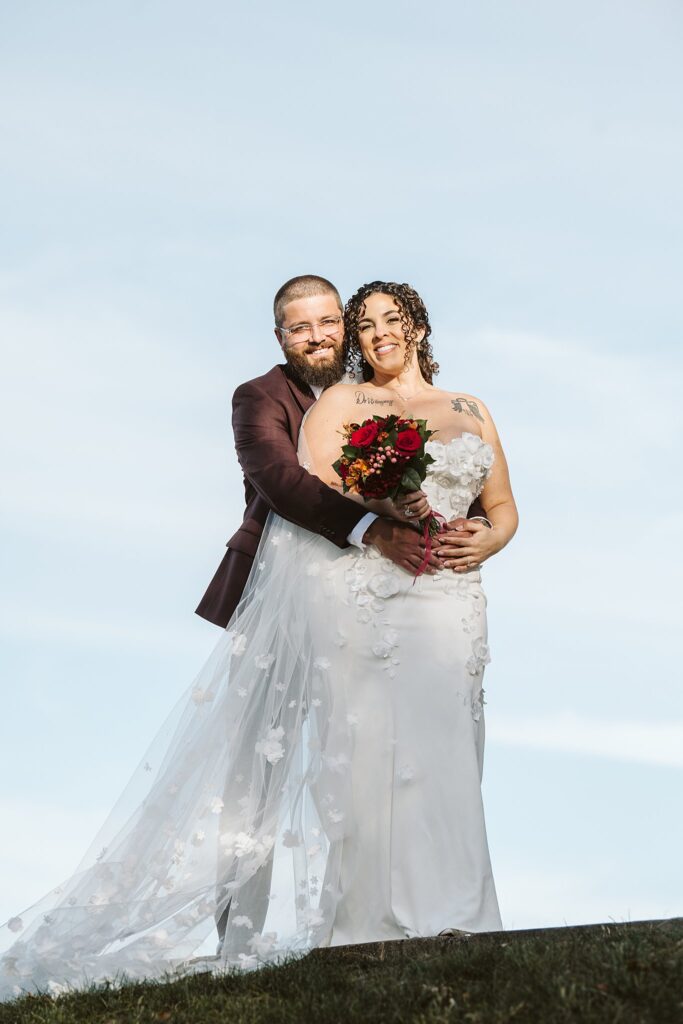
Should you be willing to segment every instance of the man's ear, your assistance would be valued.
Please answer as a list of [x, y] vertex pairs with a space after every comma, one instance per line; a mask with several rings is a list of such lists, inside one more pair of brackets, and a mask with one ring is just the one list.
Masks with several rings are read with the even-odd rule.
[[275, 327], [274, 329], [274, 333], [277, 339], [281, 349], [284, 353], [285, 346], [280, 334], [279, 328]]

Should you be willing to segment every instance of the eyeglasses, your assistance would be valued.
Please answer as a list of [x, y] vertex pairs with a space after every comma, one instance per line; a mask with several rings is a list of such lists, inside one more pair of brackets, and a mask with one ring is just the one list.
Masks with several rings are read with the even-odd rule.
[[323, 335], [329, 338], [337, 333], [342, 319], [342, 315], [334, 317], [327, 317], [316, 323], [304, 323], [298, 324], [291, 328], [279, 327], [278, 330], [283, 334], [290, 337], [289, 347], [307, 343], [311, 340], [313, 333], [315, 327], [320, 327]]

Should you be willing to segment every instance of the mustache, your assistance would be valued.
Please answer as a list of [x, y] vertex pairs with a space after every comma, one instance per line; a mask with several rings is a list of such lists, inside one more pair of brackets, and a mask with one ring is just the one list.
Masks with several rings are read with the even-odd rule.
[[[307, 358], [308, 352], [295, 353], [290, 350], [285, 351], [285, 358], [290, 367], [294, 370], [297, 376], [306, 383], [325, 387], [337, 382], [342, 376], [344, 371], [344, 352], [343, 345], [332, 345], [323, 347], [330, 347], [332, 355], [319, 364], [315, 361], [310, 362]], [[315, 347], [309, 351], [316, 351]]]
[[311, 346], [309, 342], [309, 347], [305, 350], [304, 354], [309, 354], [316, 351], [320, 349], [330, 348], [335, 349], [334, 343], [326, 340], [327, 341]]

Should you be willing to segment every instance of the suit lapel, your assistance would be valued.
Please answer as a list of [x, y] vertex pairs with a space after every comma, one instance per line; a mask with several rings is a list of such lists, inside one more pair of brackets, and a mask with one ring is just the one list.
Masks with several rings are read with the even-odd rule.
[[281, 367], [282, 371], [291, 393], [304, 414], [315, 402], [315, 397], [309, 386], [303, 382], [299, 382], [295, 376], [291, 373], [289, 366], [286, 365]]

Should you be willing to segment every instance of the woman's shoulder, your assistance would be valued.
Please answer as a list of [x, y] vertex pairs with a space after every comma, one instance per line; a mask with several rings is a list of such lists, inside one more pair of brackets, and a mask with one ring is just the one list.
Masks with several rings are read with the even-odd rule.
[[341, 420], [350, 414], [355, 402], [354, 391], [358, 389], [356, 385], [340, 382], [325, 389], [319, 398], [309, 410], [307, 420], [321, 423], [332, 418]]
[[321, 397], [333, 396], [336, 398], [348, 397], [352, 395], [354, 391], [359, 389], [360, 384], [353, 382], [341, 381], [326, 388]]
[[472, 401], [479, 402], [483, 400], [479, 397], [460, 390], [453, 390], [453, 389], [438, 387], [440, 388], [435, 388], [443, 397], [451, 400], [460, 399], [466, 401]]
[[358, 385], [344, 382], [339, 382], [325, 389], [318, 400], [316, 405], [329, 408], [349, 405], [354, 403], [355, 399], [355, 393], [358, 389]]
[[461, 391], [454, 391], [440, 388], [440, 397], [445, 404], [449, 404], [453, 411], [472, 415], [476, 418], [483, 421], [488, 414], [488, 409], [486, 404], [480, 397]]

